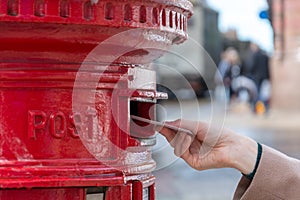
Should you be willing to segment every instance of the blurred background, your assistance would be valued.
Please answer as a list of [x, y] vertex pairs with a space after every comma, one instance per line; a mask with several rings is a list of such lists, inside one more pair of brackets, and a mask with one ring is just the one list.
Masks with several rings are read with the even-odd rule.
[[[158, 90], [169, 93], [169, 100], [160, 101], [157, 110], [157, 120], [172, 120], [178, 118], [209, 121], [213, 118], [214, 122], [219, 122], [241, 134], [249, 136], [262, 143], [270, 146], [296, 158], [300, 159], [300, 92], [296, 89], [300, 82], [300, 30], [298, 26], [300, 18], [300, 1], [295, 0], [194, 0], [194, 14], [189, 21], [189, 40], [183, 44], [174, 47], [164, 56], [156, 61]], [[172, 150], [166, 150], [167, 143], [164, 138], [158, 135], [158, 143], [154, 149], [154, 156], [159, 165], [158, 170], [154, 173], [157, 178], [157, 200], [194, 200], [231, 199], [242, 174], [232, 169], [219, 169], [200, 172], [192, 169], [181, 160], [172, 156]], [[220, 106], [214, 106], [219, 102]]]

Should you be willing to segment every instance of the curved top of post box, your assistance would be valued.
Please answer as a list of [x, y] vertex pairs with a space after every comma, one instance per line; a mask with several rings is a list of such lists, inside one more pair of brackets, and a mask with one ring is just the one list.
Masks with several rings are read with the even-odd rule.
[[[84, 0], [80, 1], [70, 0], [30, 0], [26, 1], [12, 0], [8, 0], [4, 3], [0, 4], [0, 40], [1, 44], [0, 49], [0, 60], [16, 60], [22, 58], [37, 60], [43, 59], [56, 60], [70, 62], [81, 62], [87, 55], [91, 51], [102, 42], [111, 37], [125, 31], [136, 29], [140, 29], [141, 35], [148, 35], [144, 38], [145, 46], [154, 46], [158, 49], [164, 50], [172, 44], [179, 44], [187, 39], [187, 20], [192, 14], [192, 4], [187, 0]], [[138, 51], [129, 53], [127, 57], [131, 57], [143, 54], [143, 59], [134, 59], [128, 62], [145, 60], [150, 61], [164, 54], [158, 50], [154, 50], [147, 53]], [[163, 38], [158, 41], [152, 38]]]

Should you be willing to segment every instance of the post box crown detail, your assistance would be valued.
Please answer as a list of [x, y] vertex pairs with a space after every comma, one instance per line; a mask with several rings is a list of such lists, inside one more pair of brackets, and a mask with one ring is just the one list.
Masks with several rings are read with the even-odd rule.
[[70, 24], [85, 24], [115, 27], [146, 28], [157, 28], [166, 31], [176, 32], [178, 35], [186, 36], [187, 20], [192, 14], [192, 6], [190, 2], [186, 0], [174, 1], [157, 0], [147, 1], [136, 1], [138, 0], [124, 1], [115, 0], [107, 1], [99, 1], [95, 3], [91, 1], [53, 0], [32, 0], [26, 1], [26, 4], [19, 0], [10, 0], [6, 1], [0, 0], [0, 21], [29, 22], [55, 23]]

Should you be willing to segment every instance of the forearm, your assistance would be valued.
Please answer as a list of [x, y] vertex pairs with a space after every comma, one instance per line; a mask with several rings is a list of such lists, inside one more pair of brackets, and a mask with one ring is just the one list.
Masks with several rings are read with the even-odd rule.
[[250, 138], [243, 136], [241, 136], [236, 139], [235, 144], [233, 148], [232, 156], [230, 166], [240, 171], [241, 173], [246, 174], [250, 174], [254, 170], [256, 162], [257, 162], [258, 149], [258, 145], [255, 141]]

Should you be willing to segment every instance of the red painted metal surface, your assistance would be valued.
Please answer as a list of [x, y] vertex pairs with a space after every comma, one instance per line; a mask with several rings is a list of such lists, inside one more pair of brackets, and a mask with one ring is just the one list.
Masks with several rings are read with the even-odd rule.
[[[163, 50], [173, 44], [183, 42], [186, 38], [187, 19], [191, 14], [191, 4], [186, 0], [153, 0], [149, 1], [127, 0], [94, 1], [80, 0], [0, 0], [0, 137], [0, 199], [6, 200], [23, 199], [88, 199], [94, 195], [101, 194], [96, 198], [104, 198], [108, 200], [119, 199], [126, 200], [147, 198], [154, 199], [154, 178], [150, 175], [155, 166], [149, 148], [154, 133], [151, 128], [142, 130], [130, 123], [130, 113], [148, 118], [155, 113], [149, 110], [155, 103], [157, 98], [165, 98], [165, 95], [156, 92], [155, 84], [150, 87], [141, 87], [137, 82], [142, 81], [155, 82], [155, 74], [147, 64], [163, 54]], [[133, 49], [114, 60], [107, 68], [105, 63], [111, 59], [110, 50], [117, 46], [107, 46], [107, 52], [99, 55], [101, 63], [90, 63], [88, 71], [78, 72], [89, 53], [97, 46], [110, 37], [131, 29], [136, 29], [139, 37], [132, 35], [132, 39], [138, 40], [147, 47], [156, 47]], [[80, 131], [86, 130], [87, 134], [92, 130], [94, 121], [89, 121], [91, 115], [97, 115], [98, 123], [103, 130], [103, 136], [109, 138], [111, 142], [122, 150], [136, 148], [134, 152], [127, 154], [121, 170], [110, 166], [101, 160], [109, 160], [109, 163], [118, 163], [122, 156], [119, 150], [111, 149], [103, 152], [98, 158], [91, 149], [84, 145], [80, 137]], [[74, 86], [79, 72], [87, 79], [82, 84], [82, 90], [89, 90], [88, 83], [90, 77], [99, 76], [99, 82], [96, 89], [95, 103], [84, 96], [77, 98], [80, 103], [95, 107], [96, 113], [83, 112], [75, 114], [72, 109]], [[112, 119], [114, 109], [118, 114]], [[118, 48], [127, 44], [120, 42]]]

